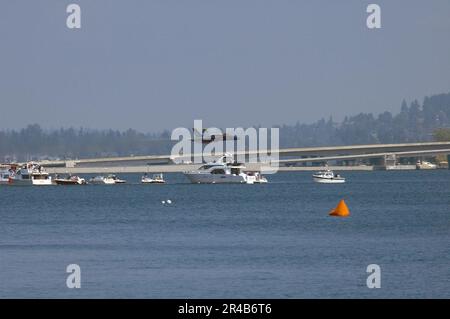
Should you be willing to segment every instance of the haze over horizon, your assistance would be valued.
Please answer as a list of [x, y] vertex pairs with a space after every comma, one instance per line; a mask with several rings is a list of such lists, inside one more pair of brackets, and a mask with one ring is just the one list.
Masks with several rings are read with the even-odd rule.
[[[21, 1], [3, 3], [0, 13], [0, 111], [3, 116], [2, 128], [20, 128], [36, 122], [44, 128], [83, 127], [98, 129], [134, 129], [145, 132], [154, 132], [181, 126], [192, 127], [194, 119], [202, 119], [205, 126], [221, 127], [307, 123], [331, 116], [340, 121], [344, 116], [364, 112], [378, 113], [386, 111], [398, 113], [403, 98], [409, 102], [416, 99], [421, 103], [424, 96], [450, 92], [450, 18], [450, 1], [350, 1], [336, 3], [331, 1], [188, 1], [93, 1], [80, 0], [66, 1], [46, 0], [33, 2]], [[366, 26], [366, 6], [374, 2], [382, 7], [382, 29], [370, 31]], [[72, 31], [66, 27], [66, 8], [69, 3], [78, 3], [82, 11], [82, 29]]]

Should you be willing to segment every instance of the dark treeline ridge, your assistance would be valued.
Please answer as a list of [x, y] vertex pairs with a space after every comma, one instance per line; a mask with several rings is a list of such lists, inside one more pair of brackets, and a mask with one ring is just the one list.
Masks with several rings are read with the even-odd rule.
[[[450, 93], [425, 97], [422, 105], [416, 100], [408, 105], [406, 101], [402, 102], [400, 112], [394, 115], [389, 112], [385, 112], [375, 116], [370, 113], [362, 113], [347, 117], [339, 124], [330, 119], [322, 119], [312, 124], [280, 125], [280, 147], [297, 147], [384, 143], [393, 143], [431, 141], [436, 137], [434, 133], [441, 129], [439, 136], [447, 136], [442, 133], [442, 129], [450, 128]], [[170, 132], [166, 131], [161, 133], [141, 133], [131, 129], [125, 131], [64, 128], [57, 130], [44, 130], [36, 123], [19, 130], [0, 130], [0, 161], [18, 161], [34, 159], [79, 158], [152, 154], [170, 154], [171, 148], [173, 144], [170, 140]]]
[[345, 118], [341, 123], [334, 122], [331, 118], [327, 120], [322, 119], [312, 124], [297, 124], [292, 126], [286, 125], [280, 126], [280, 146], [285, 147], [303, 147], [316, 146], [389, 143], [418, 142], [431, 141], [435, 139], [435, 132], [439, 129], [448, 129], [450, 125], [450, 93], [425, 97], [422, 105], [416, 100], [408, 105], [406, 101], [402, 101], [400, 112], [394, 115], [388, 111], [375, 116], [371, 113], [362, 113]]
[[37, 124], [33, 124], [19, 130], [4, 130], [0, 131], [0, 161], [6, 162], [15, 161], [43, 159], [68, 159], [130, 155], [155, 154], [169, 154], [171, 150], [170, 137], [169, 133], [165, 132], [156, 134], [144, 134], [131, 129], [122, 132], [117, 130], [94, 130], [67, 128], [62, 128], [58, 130], [44, 130]]

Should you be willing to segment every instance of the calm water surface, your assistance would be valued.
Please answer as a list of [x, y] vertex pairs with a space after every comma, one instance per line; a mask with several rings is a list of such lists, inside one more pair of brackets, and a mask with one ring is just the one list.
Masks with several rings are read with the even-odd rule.
[[[311, 173], [282, 173], [268, 176], [270, 183], [266, 185], [190, 185], [182, 174], [166, 174], [167, 185], [139, 185], [140, 175], [121, 175], [133, 184], [109, 186], [0, 187], [0, 297], [120, 298], [127, 297], [151, 298], [382, 298], [450, 297], [450, 170], [432, 171], [384, 172], [344, 172], [348, 183], [341, 185], [320, 185], [312, 182]], [[82, 289], [67, 289], [65, 267], [73, 262], [81, 266]], [[380, 265], [382, 273], [380, 289], [368, 289], [366, 285], [366, 266], [373, 263]], [[328, 213], [343, 197], [352, 211], [348, 219], [328, 217]], [[172, 205], [162, 205], [161, 200], [172, 200]]]

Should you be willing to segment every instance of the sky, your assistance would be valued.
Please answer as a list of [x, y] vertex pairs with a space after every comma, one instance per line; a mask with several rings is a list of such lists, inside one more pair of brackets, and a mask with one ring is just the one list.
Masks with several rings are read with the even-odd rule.
[[[422, 101], [424, 96], [450, 92], [450, 0], [417, 1], [407, 0], [386, 1], [262, 0], [71, 0], [16, 0], [0, 2], [0, 99], [1, 129], [20, 128], [35, 122], [45, 128], [73, 127], [126, 129], [131, 128], [145, 132], [153, 132], [180, 127], [192, 127], [194, 119], [202, 119], [204, 126], [227, 127], [271, 126], [281, 124], [310, 123], [330, 116], [339, 121], [345, 116], [365, 112], [379, 113], [385, 111], [398, 112], [403, 99]], [[71, 2], [81, 6], [81, 29], [68, 29], [66, 8]], [[368, 29], [366, 8], [371, 2], [381, 6], [381, 29]]]

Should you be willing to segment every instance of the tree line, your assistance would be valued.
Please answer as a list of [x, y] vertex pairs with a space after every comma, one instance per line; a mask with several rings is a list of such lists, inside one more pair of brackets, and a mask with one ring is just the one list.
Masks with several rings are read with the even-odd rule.
[[336, 145], [363, 144], [420, 142], [430, 141], [443, 138], [444, 133], [450, 129], [450, 93], [425, 97], [421, 105], [416, 99], [408, 105], [406, 101], [402, 102], [399, 112], [394, 115], [390, 112], [384, 112], [376, 116], [371, 113], [360, 113], [353, 116], [346, 116], [343, 121], [339, 123], [330, 118], [328, 120], [322, 119], [312, 124], [297, 124], [292, 126], [286, 125], [280, 126], [280, 144], [284, 147], [298, 147]]
[[96, 130], [65, 128], [49, 131], [43, 129], [37, 124], [33, 124], [19, 130], [4, 130], [0, 131], [0, 162], [31, 160], [42, 159], [68, 159], [132, 155], [153, 154], [165, 154], [170, 153], [171, 145], [169, 142], [170, 137], [168, 132], [148, 134], [141, 133], [133, 129], [129, 129], [125, 131], [113, 130]]

